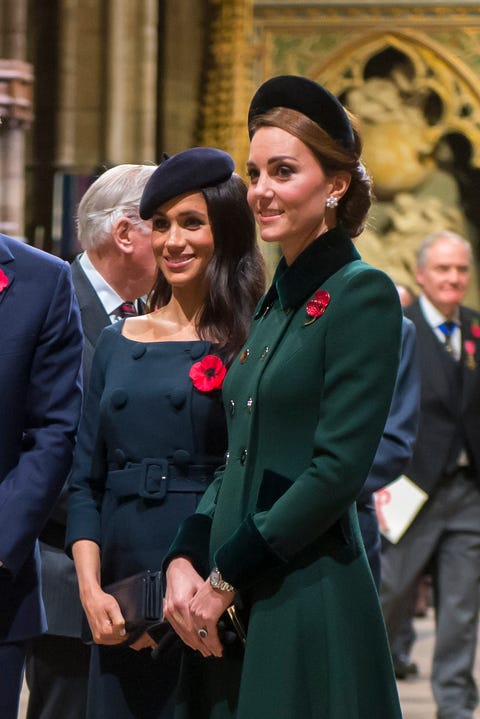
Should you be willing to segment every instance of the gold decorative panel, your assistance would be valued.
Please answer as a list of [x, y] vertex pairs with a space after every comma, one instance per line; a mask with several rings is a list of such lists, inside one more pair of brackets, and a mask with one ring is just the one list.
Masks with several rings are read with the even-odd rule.
[[230, 152], [234, 158], [239, 169], [243, 168], [248, 147], [248, 136], [244, 111], [249, 99], [249, 90], [247, 69], [251, 63], [251, 54], [248, 41], [253, 21], [252, 0], [209, 0], [210, 30], [210, 50], [205, 83], [205, 96], [202, 100], [202, 130], [200, 136], [201, 144], [221, 147]]
[[[365, 259], [384, 268], [397, 280], [413, 284], [414, 253], [421, 239], [430, 232], [446, 228], [460, 232], [470, 239], [476, 251], [480, 245], [480, 204], [477, 199], [480, 191], [480, 4], [410, 4], [405, 3], [377, 5], [338, 3], [298, 3], [253, 3], [253, 34], [248, 49], [250, 59], [249, 85], [243, 104], [239, 93], [235, 118], [239, 130], [245, 127], [248, 101], [257, 86], [268, 77], [280, 74], [302, 74], [317, 80], [336, 93], [358, 118], [364, 140], [364, 159], [373, 178], [377, 198], [370, 226], [359, 241], [359, 247]], [[468, 301], [478, 306], [477, 282], [475, 276]], [[237, 145], [237, 159], [243, 149]]]

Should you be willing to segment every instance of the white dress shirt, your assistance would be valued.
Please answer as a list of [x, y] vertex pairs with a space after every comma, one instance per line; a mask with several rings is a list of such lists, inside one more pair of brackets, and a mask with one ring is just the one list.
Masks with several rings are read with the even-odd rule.
[[94, 288], [112, 323], [118, 320], [116, 311], [124, 301], [122, 297], [111, 287], [93, 265], [88, 255], [87, 250], [80, 256], [79, 261], [88, 279]]
[[[432, 328], [434, 332], [442, 344], [445, 344], [445, 335], [439, 328], [440, 325], [447, 321], [447, 320], [431, 302], [422, 294], [419, 298], [420, 307], [427, 322]], [[461, 356], [461, 340], [460, 317], [458, 308], [451, 319], [456, 325], [450, 337], [452, 353], [452, 356], [458, 361]]]

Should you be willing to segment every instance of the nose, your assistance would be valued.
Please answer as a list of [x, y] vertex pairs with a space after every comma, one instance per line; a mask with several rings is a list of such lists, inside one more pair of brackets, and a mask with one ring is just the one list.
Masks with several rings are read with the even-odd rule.
[[186, 243], [183, 234], [182, 228], [176, 223], [172, 223], [170, 226], [165, 243], [166, 246], [171, 249], [182, 249]]
[[250, 186], [253, 196], [257, 199], [266, 198], [270, 199], [274, 194], [270, 178], [268, 173], [260, 173], [256, 179], [255, 183]]
[[448, 271], [447, 276], [450, 283], [455, 285], [459, 282], [461, 274], [457, 268], [454, 267], [450, 267]]

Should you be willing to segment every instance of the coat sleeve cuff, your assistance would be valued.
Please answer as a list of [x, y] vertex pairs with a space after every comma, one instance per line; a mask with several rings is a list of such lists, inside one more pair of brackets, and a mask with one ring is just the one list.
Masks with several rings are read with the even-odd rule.
[[209, 551], [210, 535], [212, 520], [210, 516], [200, 513], [196, 513], [186, 518], [181, 524], [174, 540], [163, 562], [163, 571], [165, 572], [169, 564], [175, 557], [182, 556], [188, 557], [192, 562], [196, 570], [202, 577], [206, 578], [209, 573]]
[[265, 573], [281, 565], [285, 564], [285, 560], [276, 553], [265, 540], [257, 528], [250, 514], [242, 523], [231, 537], [217, 551], [215, 555], [215, 562], [218, 566], [224, 580], [233, 585], [237, 591], [241, 591], [251, 586], [264, 577]]

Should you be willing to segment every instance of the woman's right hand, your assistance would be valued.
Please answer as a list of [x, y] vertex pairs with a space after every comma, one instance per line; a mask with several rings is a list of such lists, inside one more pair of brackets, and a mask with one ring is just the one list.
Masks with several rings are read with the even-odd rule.
[[90, 592], [88, 599], [82, 599], [83, 607], [87, 617], [90, 628], [92, 632], [93, 639], [96, 644], [109, 645], [115, 645], [124, 642], [126, 637], [125, 622], [117, 601], [113, 596], [105, 592], [98, 585], [98, 588]]
[[79, 585], [80, 597], [82, 605], [86, 614], [95, 643], [110, 645], [122, 643], [126, 637], [125, 623], [119, 606], [115, 598], [102, 590], [100, 582], [100, 549], [97, 543], [91, 540], [83, 539], [75, 542], [72, 546], [72, 551]]

